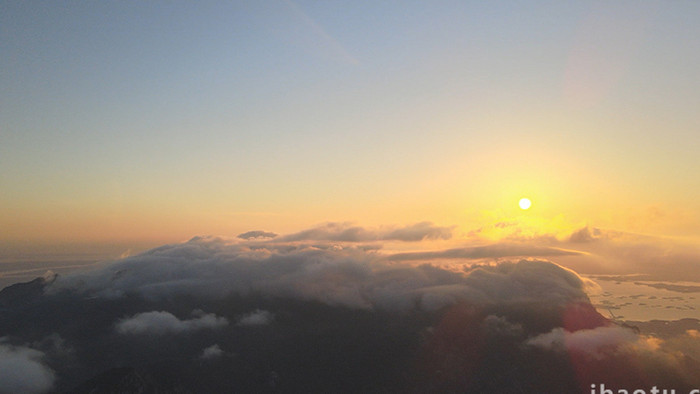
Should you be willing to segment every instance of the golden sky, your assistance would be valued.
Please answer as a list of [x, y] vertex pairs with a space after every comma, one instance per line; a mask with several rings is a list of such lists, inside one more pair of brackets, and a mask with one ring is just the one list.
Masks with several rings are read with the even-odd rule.
[[[0, 240], [5, 243], [68, 242], [162, 243], [185, 240], [197, 235], [235, 235], [252, 229], [288, 233], [328, 222], [352, 222], [367, 226], [404, 225], [425, 221], [456, 228], [455, 236], [471, 240], [477, 230], [487, 241], [509, 236], [500, 223], [515, 223], [521, 234], [567, 236], [584, 226], [691, 240], [700, 236], [700, 170], [698, 127], [700, 48], [692, 38], [700, 36], [697, 2], [588, 2], [561, 4], [551, 2], [480, 4], [449, 2], [437, 8], [421, 2], [394, 4], [354, 4], [274, 1], [211, 5], [98, 3], [72, 8], [57, 3], [3, 5], [0, 68]], [[520, 197], [529, 197], [534, 204], [527, 212], [517, 208]]]

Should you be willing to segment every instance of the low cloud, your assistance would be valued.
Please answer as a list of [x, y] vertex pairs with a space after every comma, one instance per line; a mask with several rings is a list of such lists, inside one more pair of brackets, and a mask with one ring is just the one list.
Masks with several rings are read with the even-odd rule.
[[330, 223], [307, 230], [281, 237], [279, 241], [326, 241], [349, 242], [394, 241], [415, 242], [425, 240], [446, 240], [452, 237], [453, 228], [436, 226], [430, 222], [421, 222], [409, 226], [396, 228], [368, 229], [358, 226], [353, 226], [347, 223]]
[[583, 253], [572, 250], [568, 250], [545, 246], [535, 246], [520, 244], [501, 243], [492, 245], [463, 248], [457, 248], [437, 251], [419, 252], [400, 253], [392, 255], [388, 258], [397, 261], [422, 260], [447, 259], [476, 259], [491, 258], [514, 257], [516, 256], [523, 257], [566, 256], [579, 255]]
[[[189, 294], [217, 298], [233, 294], [245, 295], [250, 293], [319, 301], [327, 304], [366, 309], [406, 310], [416, 307], [432, 310], [456, 302], [490, 303], [509, 302], [538, 302], [546, 304], [558, 304], [587, 299], [585, 291], [588, 282], [572, 271], [546, 260], [522, 260], [470, 268], [466, 272], [459, 267], [449, 269], [427, 264], [413, 265], [397, 264], [375, 250], [337, 245], [329, 247], [283, 243], [255, 244], [231, 243], [215, 238], [196, 238], [185, 243], [165, 246], [115, 262], [93, 272], [58, 279], [49, 292], [60, 292], [63, 288], [84, 291], [96, 296], [110, 298], [138, 294], [152, 299]], [[132, 323], [161, 322], [165, 327], [178, 326], [175, 317], [153, 312]]]
[[14, 346], [0, 343], [0, 393], [44, 393], [51, 390], [55, 380], [54, 371], [43, 363], [44, 353], [31, 348], [20, 346]]
[[[569, 242], [571, 246], [589, 253], [583, 256], [565, 256], [562, 262], [583, 273], [595, 274], [624, 275], [631, 273], [644, 275], [646, 280], [663, 281], [700, 281], [700, 249], [697, 245], [681, 239], [666, 238], [607, 230], [584, 227], [571, 235]], [[567, 243], [561, 242], [559, 244], [566, 247]]]
[[591, 242], [601, 237], [601, 230], [596, 228], [592, 230], [587, 226], [575, 231], [570, 235], [569, 240], [570, 242], [579, 243]]
[[265, 239], [274, 238], [278, 236], [278, 234], [272, 232], [260, 231], [250, 231], [238, 235], [237, 238], [248, 240], [255, 239]]
[[208, 347], [204, 349], [203, 350], [200, 356], [201, 360], [209, 360], [218, 358], [224, 355], [224, 352], [217, 343], [213, 345]]
[[381, 240], [395, 240], [411, 242], [420, 241], [428, 239], [436, 240], [441, 239], [446, 240], [452, 238], [452, 232], [453, 228], [449, 227], [439, 227], [434, 225], [430, 222], [421, 222], [413, 225], [395, 229], [386, 233], [381, 236]]
[[682, 293], [700, 293], [700, 286], [692, 285], [680, 285], [672, 283], [653, 283], [637, 282], [633, 282], [637, 285], [642, 285], [654, 288], [660, 289], [664, 289], [670, 291]]
[[574, 351], [583, 352], [596, 357], [603, 357], [603, 352], [615, 349], [623, 344], [628, 345], [636, 344], [644, 342], [643, 338], [630, 329], [625, 328], [613, 325], [581, 330], [570, 332], [561, 327], [553, 329], [551, 332], [539, 335], [528, 340], [527, 344], [532, 346], [566, 352]]
[[[378, 382], [377, 391], [474, 392], [579, 392], [590, 389], [590, 382], [639, 382], [649, 375], [661, 384], [692, 383], [697, 371], [699, 324], [687, 322], [669, 337], [646, 336], [655, 330], [637, 330], [615, 325], [595, 310], [586, 293], [593, 283], [571, 270], [544, 258], [585, 259], [602, 256], [563, 248], [603, 251], [626, 240], [602, 231], [596, 235], [587, 230], [567, 241], [544, 243], [512, 242], [437, 251], [390, 254], [380, 247], [388, 240], [448, 239], [449, 229], [420, 222], [409, 227], [370, 229], [342, 224], [331, 224], [273, 240], [256, 231], [234, 239], [195, 237], [187, 242], [162, 246], [140, 254], [101, 264], [93, 271], [60, 276], [46, 288], [37, 301], [48, 300], [33, 317], [25, 313], [24, 304], [16, 304], [16, 316], [25, 316], [24, 327], [52, 327], [34, 338], [22, 337], [24, 330], [9, 322], [0, 328], [14, 329], [13, 334], [45, 353], [51, 366], [62, 376], [57, 385], [72, 381], [62, 375], [77, 374], [72, 382], [85, 381], [117, 366], [156, 365], [167, 358], [168, 374], [158, 377], [159, 367], [148, 372], [167, 383], [172, 370], [198, 392], [210, 392], [222, 387], [260, 393], [279, 383], [282, 391], [298, 391], [317, 383], [320, 391], [330, 391], [339, 384], [359, 392]], [[65, 343], [75, 347], [83, 369], [64, 366], [56, 359]], [[65, 326], [54, 328], [44, 321], [66, 322], [90, 328], [74, 332]], [[41, 367], [42, 352], [24, 347], [31, 360]], [[105, 316], [98, 318], [78, 311], [104, 306]], [[36, 338], [46, 337], [55, 330], [66, 338], [36, 342]], [[112, 361], [90, 355], [108, 351], [117, 354]], [[215, 313], [188, 312], [196, 306]], [[378, 354], [370, 361], [366, 354]]]
[[622, 381], [638, 376], [659, 386], [696, 387], [700, 382], [697, 373], [698, 364], [697, 358], [700, 353], [700, 347], [692, 331], [666, 339], [651, 335], [642, 335], [628, 327], [608, 325], [570, 332], [560, 327], [552, 329], [550, 332], [533, 337], [526, 341], [524, 345], [567, 355], [575, 370], [586, 376], [586, 381]]
[[168, 334], [172, 333], [176, 334], [183, 333], [205, 329], [210, 329], [222, 327], [228, 325], [227, 318], [219, 317], [214, 314], [207, 314], [201, 311], [193, 311], [193, 319], [185, 320], [181, 320], [169, 312], [163, 311], [154, 311], [150, 312], [140, 313], [129, 318], [123, 319], [117, 323], [116, 330], [121, 334]]
[[237, 325], [242, 326], [258, 326], [270, 324], [273, 320], [274, 316], [271, 312], [263, 310], [255, 310], [255, 311], [243, 316], [238, 320]]

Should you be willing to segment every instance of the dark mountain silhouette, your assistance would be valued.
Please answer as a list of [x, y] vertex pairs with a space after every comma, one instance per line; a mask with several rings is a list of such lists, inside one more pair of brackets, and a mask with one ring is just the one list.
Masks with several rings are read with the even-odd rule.
[[9, 307], [15, 305], [32, 303], [38, 300], [42, 295], [45, 287], [56, 279], [57, 275], [47, 271], [47, 274], [42, 277], [38, 277], [31, 281], [22, 283], [17, 283], [6, 287], [0, 290], [0, 307]]

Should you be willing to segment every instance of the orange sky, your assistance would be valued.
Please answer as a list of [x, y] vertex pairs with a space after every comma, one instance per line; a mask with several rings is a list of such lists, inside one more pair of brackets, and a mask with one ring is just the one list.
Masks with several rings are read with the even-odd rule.
[[[321, 5], [301, 1], [215, 6], [167, 5], [157, 14], [143, 4], [94, 4], [67, 15], [55, 4], [9, 4], [0, 17], [3, 24], [0, 128], [0, 240], [5, 243], [170, 243], [208, 234], [232, 236], [253, 229], [289, 233], [330, 221], [370, 225], [404, 225], [426, 220], [457, 228], [462, 235], [503, 222], [516, 220], [527, 233], [565, 235], [585, 225], [631, 232], [694, 239], [700, 235], [700, 170], [698, 126], [700, 51], [690, 37], [698, 37], [697, 2], [636, 2], [568, 4], [449, 4], [437, 10], [419, 2], [400, 5]], [[529, 196], [534, 206], [525, 213], [518, 209], [517, 200]], [[491, 230], [489, 240], [504, 236]]]

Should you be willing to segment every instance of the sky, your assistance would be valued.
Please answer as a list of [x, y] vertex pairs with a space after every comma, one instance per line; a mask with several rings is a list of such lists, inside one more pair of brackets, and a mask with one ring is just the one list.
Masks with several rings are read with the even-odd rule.
[[[249, 2], [94, 2], [0, 2], [0, 241], [5, 246], [118, 244], [125, 249], [187, 240], [196, 235], [234, 235], [254, 229], [287, 234], [328, 222], [403, 226], [426, 221], [454, 227], [461, 240], [497, 223], [516, 222], [527, 234], [564, 236], [584, 226], [695, 241], [700, 238], [700, 169], [698, 127], [700, 51], [700, 4], [694, 1], [526, 2], [323, 2], [291, 1]], [[516, 204], [521, 197], [530, 197], [533, 207], [523, 212]], [[486, 239], [499, 239], [503, 235], [492, 231]]]
[[[0, 382], [0, 392], [60, 392], [120, 375], [158, 383], [180, 382], [195, 392], [274, 390], [337, 391], [338, 381], [352, 390], [487, 392], [588, 392], [592, 384], [699, 387], [700, 333], [700, 81], [700, 2], [696, 1], [323, 1], [287, 0], [186, 2], [182, 1], [18, 2], [0, 0]], [[530, 198], [530, 209], [519, 208], [521, 198]]]

